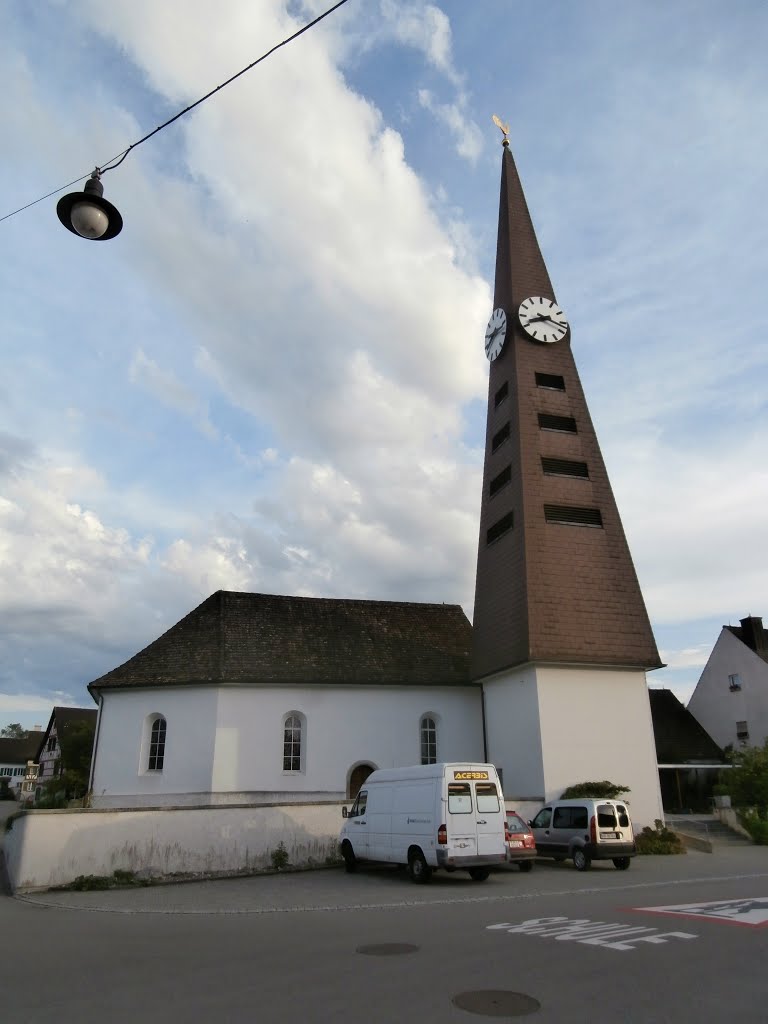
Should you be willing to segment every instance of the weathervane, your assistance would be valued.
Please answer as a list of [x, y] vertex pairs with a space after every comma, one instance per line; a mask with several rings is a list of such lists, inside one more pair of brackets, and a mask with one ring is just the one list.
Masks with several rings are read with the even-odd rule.
[[505, 148], [509, 146], [509, 141], [508, 137], [509, 131], [509, 125], [505, 124], [501, 120], [495, 113], [492, 117], [494, 124], [503, 132], [503, 140], [502, 144]]

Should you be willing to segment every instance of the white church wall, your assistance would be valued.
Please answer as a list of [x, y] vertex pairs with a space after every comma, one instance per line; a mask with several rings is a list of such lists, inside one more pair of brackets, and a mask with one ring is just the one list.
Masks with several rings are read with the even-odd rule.
[[592, 668], [539, 667], [537, 673], [541, 736], [544, 763], [546, 800], [558, 797], [568, 786], [582, 782], [607, 780], [631, 788], [627, 800], [637, 830], [663, 817], [652, 721], [645, 672], [639, 671]]
[[[723, 629], [712, 651], [688, 705], [689, 710], [720, 747], [732, 744], [737, 750], [741, 743], [736, 724], [745, 721], [749, 735], [747, 741], [749, 745], [761, 745], [768, 736], [768, 665], [753, 651], [727, 629]], [[738, 674], [740, 690], [730, 689], [729, 678]]]
[[[99, 724], [92, 785], [94, 805], [104, 804], [127, 795], [136, 795], [147, 801], [177, 792], [205, 792], [210, 790], [216, 715], [216, 691], [208, 687], [158, 688], [151, 690], [105, 691]], [[148, 717], [156, 714], [164, 715], [167, 725], [164, 766], [161, 772], [147, 771], [146, 731]]]
[[12, 891], [32, 891], [70, 883], [80, 875], [111, 876], [115, 870], [132, 871], [141, 877], [202, 876], [251, 873], [272, 868], [272, 854], [282, 841], [291, 867], [322, 866], [338, 858], [338, 835], [342, 821], [340, 804], [249, 807], [164, 808], [160, 810], [92, 810], [31, 811], [15, 821], [5, 837], [4, 852]]
[[[258, 801], [343, 799], [350, 771], [358, 764], [394, 767], [420, 762], [420, 718], [429, 714], [437, 724], [437, 760], [482, 759], [483, 751], [479, 688], [471, 687], [262, 687], [246, 686], [131, 692], [105, 703], [103, 719], [111, 724], [100, 734], [93, 788], [94, 807], [116, 807]], [[183, 748], [167, 746], [163, 771], [146, 780], [137, 770], [140, 724], [156, 709], [167, 718], [168, 737], [181, 734], [191, 716], [198, 722], [194, 740]], [[295, 712], [303, 722], [301, 771], [283, 771], [283, 732], [285, 716]]]
[[484, 682], [488, 759], [501, 771], [505, 798], [508, 806], [538, 807], [544, 799], [544, 780], [535, 669], [528, 667], [498, 675]]

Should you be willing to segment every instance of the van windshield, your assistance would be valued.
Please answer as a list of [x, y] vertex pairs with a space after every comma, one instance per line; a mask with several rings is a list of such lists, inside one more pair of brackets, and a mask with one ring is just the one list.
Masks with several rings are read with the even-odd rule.
[[478, 812], [487, 813], [499, 812], [500, 808], [500, 804], [496, 786], [494, 783], [476, 783], [476, 796]]
[[455, 814], [472, 813], [472, 808], [471, 790], [469, 783], [449, 783], [448, 788], [448, 811]]

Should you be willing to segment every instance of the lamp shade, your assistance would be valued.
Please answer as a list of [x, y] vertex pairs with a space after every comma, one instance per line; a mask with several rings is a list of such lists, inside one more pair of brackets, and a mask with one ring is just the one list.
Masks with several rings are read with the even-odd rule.
[[60, 199], [57, 205], [57, 214], [62, 224], [70, 231], [81, 237], [92, 240], [107, 240], [114, 237], [121, 231], [123, 224], [122, 218], [117, 208], [103, 197], [103, 188], [96, 170], [86, 184], [83, 192], [69, 193]]

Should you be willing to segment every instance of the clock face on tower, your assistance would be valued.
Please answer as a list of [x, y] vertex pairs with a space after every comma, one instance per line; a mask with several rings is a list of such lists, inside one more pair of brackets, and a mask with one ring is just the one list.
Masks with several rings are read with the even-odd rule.
[[519, 318], [521, 325], [527, 334], [534, 340], [547, 343], [553, 343], [562, 339], [568, 331], [568, 323], [562, 309], [550, 299], [538, 296], [524, 299], [519, 308]]
[[485, 334], [485, 350], [488, 360], [492, 361], [496, 359], [502, 350], [505, 339], [507, 327], [507, 319], [505, 311], [501, 308], [497, 308], [493, 312], [487, 326]]

